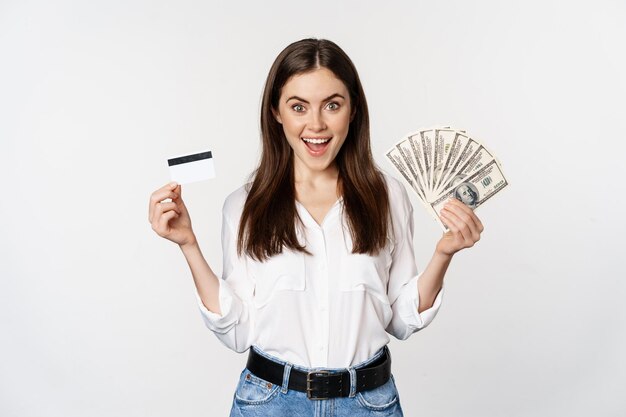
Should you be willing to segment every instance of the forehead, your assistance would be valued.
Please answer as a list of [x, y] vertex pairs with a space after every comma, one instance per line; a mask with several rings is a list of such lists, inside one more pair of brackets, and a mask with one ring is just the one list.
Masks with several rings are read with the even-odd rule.
[[333, 94], [338, 93], [348, 98], [348, 92], [345, 85], [333, 72], [326, 68], [322, 67], [311, 71], [292, 76], [284, 85], [281, 92], [281, 98], [286, 99], [294, 95], [307, 100], [321, 100]]

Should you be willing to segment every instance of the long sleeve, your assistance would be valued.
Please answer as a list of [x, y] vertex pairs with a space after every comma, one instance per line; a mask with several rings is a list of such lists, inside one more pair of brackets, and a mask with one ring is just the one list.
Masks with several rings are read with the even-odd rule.
[[238, 207], [234, 193], [226, 199], [223, 209], [222, 238], [223, 260], [223, 270], [219, 288], [219, 301], [222, 315], [209, 311], [204, 305], [196, 291], [196, 297], [201, 314], [206, 327], [212, 331], [225, 346], [237, 352], [243, 352], [250, 347], [254, 328], [254, 311], [251, 307], [251, 301], [254, 291], [254, 281], [248, 270], [247, 257], [238, 255], [236, 250], [237, 240], [237, 235], [232, 216], [232, 212], [239, 213], [232, 209]]
[[[393, 313], [393, 318], [385, 330], [400, 340], [405, 340], [412, 334], [424, 328], [430, 324], [436, 315], [441, 305], [444, 287], [442, 286], [433, 303], [432, 307], [418, 314], [419, 302], [418, 282], [421, 276], [417, 271], [413, 243], [414, 224], [413, 217], [413, 209], [405, 189], [402, 185], [397, 183], [400, 188], [397, 192], [401, 195], [395, 203], [401, 205], [394, 211], [399, 214], [393, 220], [394, 225], [395, 245], [393, 249], [388, 288], [388, 295]], [[390, 193], [396, 192], [390, 189]]]

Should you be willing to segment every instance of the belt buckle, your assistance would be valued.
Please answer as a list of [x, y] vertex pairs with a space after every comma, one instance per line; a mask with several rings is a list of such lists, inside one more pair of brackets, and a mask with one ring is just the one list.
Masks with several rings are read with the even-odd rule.
[[326, 376], [330, 375], [330, 371], [320, 370], [318, 371], [312, 371], [307, 373], [307, 384], [306, 388], [307, 398], [313, 400], [325, 400], [330, 398], [328, 397], [312, 397], [311, 395], [311, 391], [313, 390], [310, 385], [312, 381], [311, 376], [313, 375], [318, 376]]

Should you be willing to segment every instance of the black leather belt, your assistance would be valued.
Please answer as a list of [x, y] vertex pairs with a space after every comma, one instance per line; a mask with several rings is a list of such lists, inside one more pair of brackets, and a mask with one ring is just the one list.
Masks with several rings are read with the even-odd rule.
[[[288, 388], [307, 393], [308, 399], [319, 400], [337, 397], [348, 397], [350, 392], [350, 373], [346, 371], [331, 373], [325, 370], [305, 372], [292, 368], [290, 372]], [[366, 391], [379, 387], [387, 382], [391, 374], [391, 359], [388, 347], [384, 346], [382, 355], [373, 362], [361, 368], [356, 368], [356, 392]], [[254, 350], [251, 346], [246, 367], [255, 375], [260, 378], [279, 386], [283, 384], [284, 365], [267, 358]]]

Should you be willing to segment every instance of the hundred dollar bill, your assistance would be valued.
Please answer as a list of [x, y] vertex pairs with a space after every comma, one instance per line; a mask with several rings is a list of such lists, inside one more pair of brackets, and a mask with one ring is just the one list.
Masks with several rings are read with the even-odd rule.
[[443, 171], [445, 171], [444, 176], [440, 177], [439, 183], [435, 189], [440, 190], [440, 185], [447, 183], [454, 174], [458, 172], [459, 168], [464, 165], [477, 149], [480, 145], [478, 142], [466, 135], [459, 133], [457, 136], [455, 141], [452, 146], [461, 145], [460, 149], [453, 148], [449, 157], [453, 157], [453, 152], [457, 151], [453, 161], [451, 161], [447, 169], [444, 167]]
[[426, 173], [425, 162], [421, 140], [421, 136], [420, 131], [407, 135], [407, 139], [411, 147], [412, 153], [418, 169], [417, 173], [419, 177], [420, 182], [424, 190], [426, 190], [426, 181], [425, 183]]
[[431, 198], [431, 189], [430, 187], [432, 175], [433, 149], [433, 136], [434, 130], [432, 129], [420, 130], [420, 136], [422, 147], [422, 151], [424, 159], [425, 177], [425, 184], [427, 191], [427, 198]]
[[[498, 163], [494, 160], [484, 166], [479, 170], [464, 180], [464, 181], [449, 188], [436, 200], [430, 204], [434, 212], [438, 214], [449, 199], [456, 198], [474, 210], [509, 185]], [[447, 230], [446, 226], [443, 230]]]
[[432, 189], [436, 191], [439, 182], [443, 171], [444, 164], [450, 152], [452, 144], [456, 135], [456, 131], [447, 127], [435, 129], [435, 142], [433, 164], [433, 176], [431, 186]]
[[429, 189], [434, 192], [435, 188], [436, 179], [441, 171], [442, 169], [443, 147], [443, 143], [442, 139], [438, 133], [438, 130], [435, 129], [433, 135], [433, 158], [431, 168], [432, 166], [432, 173], [429, 185]]
[[477, 171], [490, 162], [495, 160], [494, 156], [482, 145], [479, 145], [478, 149], [476, 149], [472, 156], [461, 166], [457, 170], [453, 171], [454, 175], [442, 182], [438, 187], [438, 192], [440, 193], [444, 190], [463, 181], [463, 180]]
[[409, 169], [404, 159], [399, 146], [395, 146], [385, 153], [387, 157], [398, 171], [415, 191], [420, 199], [425, 202], [425, 198], [422, 191], [421, 186], [416, 183], [416, 181], [411, 174]]
[[415, 192], [419, 198], [419, 199], [422, 204], [438, 223], [442, 228], [444, 227], [436, 213], [432, 209], [428, 203], [420, 193], [420, 188], [412, 177], [409, 169], [401, 155], [400, 151], [396, 145], [386, 153], [387, 157]]
[[455, 132], [455, 134], [446, 156], [444, 160], [442, 171], [440, 175], [439, 182], [445, 179], [449, 174], [455, 162], [465, 145], [470, 138], [460, 132]]
[[397, 144], [396, 147], [401, 155], [415, 183], [416, 190], [422, 199], [426, 200], [425, 188], [422, 181], [424, 170], [421, 160], [417, 157], [413, 151], [414, 147], [409, 139], [405, 139]]

